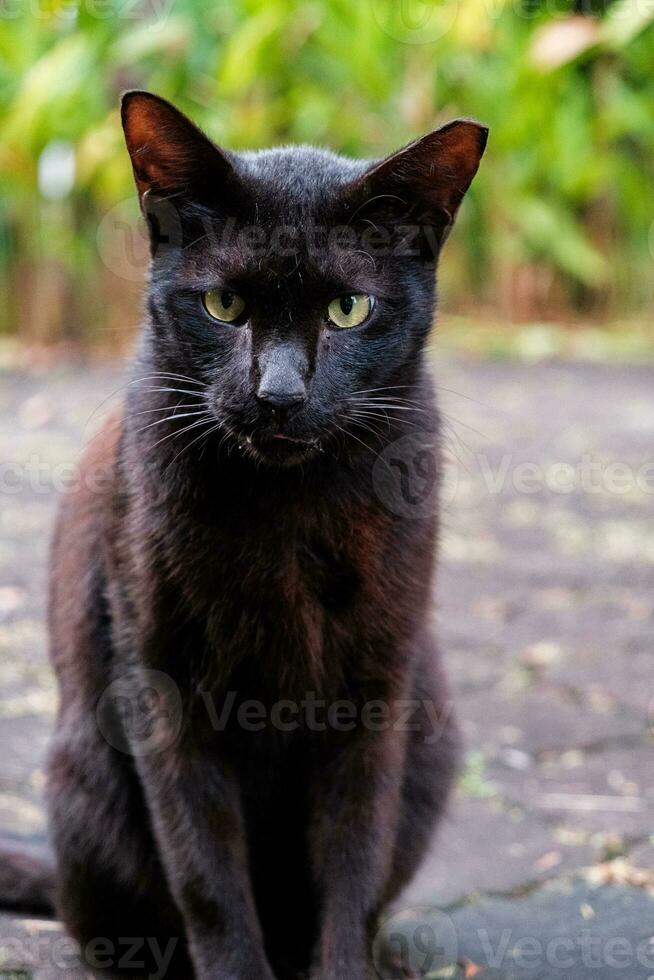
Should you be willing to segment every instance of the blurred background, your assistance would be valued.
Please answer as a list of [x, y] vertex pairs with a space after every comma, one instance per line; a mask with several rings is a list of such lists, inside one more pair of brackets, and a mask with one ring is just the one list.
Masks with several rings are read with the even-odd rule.
[[141, 279], [146, 266], [145, 245], [134, 232], [136, 213], [131, 174], [119, 124], [118, 99], [124, 88], [146, 87], [177, 102], [218, 141], [234, 148], [252, 148], [293, 141], [325, 145], [348, 154], [379, 156], [458, 114], [474, 116], [491, 126], [490, 148], [466, 203], [441, 274], [444, 311], [497, 324], [560, 323], [578, 327], [591, 321], [615, 332], [618, 346], [647, 344], [654, 297], [652, 266], [654, 239], [654, 5], [643, 0], [369, 0], [216, 0], [5, 0], [0, 19], [0, 335], [32, 344], [68, 343], [118, 348], [128, 340], [139, 315]]

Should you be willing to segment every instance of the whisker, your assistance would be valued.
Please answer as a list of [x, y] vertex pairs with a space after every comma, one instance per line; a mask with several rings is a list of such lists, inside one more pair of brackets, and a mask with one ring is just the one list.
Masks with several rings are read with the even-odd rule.
[[186, 394], [190, 396], [199, 398], [203, 392], [171, 387], [150, 386], [144, 390], [150, 391], [169, 392], [182, 394]]
[[[473, 397], [441, 384], [434, 380], [433, 383], [436, 390], [457, 396], [487, 409], [494, 408], [494, 407]], [[381, 392], [414, 388], [414, 385], [391, 385], [377, 388], [365, 389], [353, 392], [353, 395], [377, 393]], [[410, 404], [411, 400], [405, 399], [400, 399]]]
[[202, 415], [210, 418], [206, 410], [202, 410], [198, 412], [185, 413], [178, 415], [174, 415], [153, 421], [138, 429], [137, 432], [142, 432], [152, 427], [173, 421], [176, 419], [195, 417]]
[[344, 434], [354, 439], [367, 450], [372, 453], [374, 453], [374, 450], [362, 440], [353, 433], [343, 428], [336, 423], [334, 423], [337, 429], [338, 429]]
[[356, 427], [359, 427], [363, 429], [368, 432], [376, 438], [382, 438], [382, 433], [381, 435], [380, 430], [372, 425], [357, 419], [350, 419], [351, 424]]
[[361, 416], [369, 415], [376, 418], [388, 420], [390, 415], [384, 410], [380, 412], [376, 412], [367, 407], [365, 408], [354, 407], [349, 409], [348, 416], [363, 415]]
[[417, 427], [417, 423], [407, 419], [395, 417], [391, 413], [390, 417], [387, 413], [383, 416], [370, 412], [353, 411], [353, 412], [348, 413], [348, 417], [365, 417], [382, 421], [384, 421], [388, 424], [392, 420], [394, 423], [406, 425], [413, 427]]
[[487, 442], [491, 442], [489, 436], [467, 423], [460, 419], [450, 415], [449, 413], [441, 411], [441, 417], [451, 424], [454, 422], [466, 428], [480, 438]]
[[486, 409], [492, 409], [495, 407], [483, 402], [473, 397], [444, 386], [434, 382], [434, 386], [437, 391], [441, 391], [458, 396], [459, 397], [476, 404]]
[[130, 381], [127, 386], [134, 385], [146, 380], [166, 379], [171, 380], [182, 381], [194, 384], [202, 388], [208, 388], [208, 383], [180, 374], [165, 372], [155, 372], [153, 373]]
[[348, 400], [356, 402], [382, 402], [386, 401], [410, 406], [415, 406], [421, 409], [426, 407], [424, 400], [420, 401], [409, 399], [389, 393], [371, 393], [366, 396], [362, 393], [361, 395], [352, 395]]
[[[443, 422], [447, 430], [454, 439], [456, 444], [470, 457], [474, 455], [470, 448], [460, 436], [448, 420], [444, 418]], [[450, 448], [454, 453], [458, 461], [464, 468], [468, 469], [459, 456], [452, 448], [452, 444], [450, 441]]]
[[[123, 417], [125, 420], [134, 418], [143, 415], [171, 411], [171, 405], [167, 405], [161, 407], [148, 409], [128, 414]], [[195, 408], [200, 404], [196, 402], [177, 404], [173, 407], [173, 411], [178, 409]]]
[[[113, 391], [100, 402], [91, 413], [84, 424], [83, 430], [85, 431], [91, 421], [100, 409], [109, 401], [120, 392], [125, 390], [129, 387], [147, 380], [172, 380], [183, 381], [197, 385], [206, 390], [208, 386], [205, 382], [201, 382], [183, 375], [177, 375], [166, 372], [157, 372], [141, 378], [134, 379], [121, 385]], [[190, 394], [196, 394], [196, 391]]]
[[205, 432], [201, 432], [199, 436], [195, 437], [189, 444], [185, 446], [175, 455], [166, 468], [165, 474], [168, 470], [183, 453], [188, 450], [199, 441], [203, 438], [209, 438], [212, 434], [220, 429], [221, 423], [217, 421], [215, 425]]
[[366, 393], [385, 391], [399, 389], [406, 389], [414, 386], [408, 385], [393, 385], [391, 386], [384, 386], [375, 388], [359, 390], [352, 392], [353, 395], [360, 394], [368, 394]]
[[390, 400], [411, 405], [425, 406], [425, 400], [421, 399], [420, 401], [393, 394], [394, 390], [411, 388], [414, 386], [401, 385], [403, 386], [389, 386], [380, 388], [357, 391], [351, 393], [353, 397], [361, 395], [369, 395], [371, 400]]
[[[357, 420], [361, 420], [379, 425], [385, 424], [386, 430], [390, 435], [391, 431], [391, 420], [387, 414], [381, 415], [375, 413], [360, 411], [354, 411], [348, 413], [346, 417], [354, 422]], [[375, 432], [379, 433], [379, 428], [376, 428]], [[362, 421], [358, 423], [364, 425], [364, 422]]]
[[173, 438], [186, 433], [196, 428], [201, 425], [205, 425], [209, 423], [212, 417], [208, 416], [186, 426], [181, 429], [167, 435], [155, 442], [149, 449], [152, 450], [157, 446], [169, 439]]
[[352, 404], [360, 404], [364, 407], [391, 408], [397, 411], [414, 412], [419, 412], [423, 414], [430, 414], [426, 409], [416, 406], [410, 406], [397, 404], [387, 401], [382, 402], [372, 399], [367, 399], [369, 400], [358, 402], [352, 400]]

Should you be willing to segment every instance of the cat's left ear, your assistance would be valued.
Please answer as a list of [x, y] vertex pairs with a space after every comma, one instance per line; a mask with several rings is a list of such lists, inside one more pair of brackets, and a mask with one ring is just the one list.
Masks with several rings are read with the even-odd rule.
[[150, 191], [163, 197], [186, 195], [195, 199], [202, 199], [219, 195], [234, 178], [234, 171], [227, 154], [221, 150], [183, 113], [165, 99], [145, 91], [129, 91], [122, 96], [121, 113], [127, 147], [132, 163], [136, 183], [142, 205], [145, 194]]
[[362, 202], [391, 206], [394, 200], [404, 214], [411, 214], [420, 223], [436, 229], [440, 245], [452, 227], [460, 204], [476, 173], [487, 143], [488, 128], [473, 120], [457, 119], [417, 140], [383, 160], [372, 165], [356, 182], [356, 197]]

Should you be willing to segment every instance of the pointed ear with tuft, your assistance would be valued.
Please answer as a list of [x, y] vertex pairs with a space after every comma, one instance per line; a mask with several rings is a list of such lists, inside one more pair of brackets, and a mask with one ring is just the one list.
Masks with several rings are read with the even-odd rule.
[[144, 195], [150, 191], [160, 196], [187, 195], [195, 200], [213, 198], [234, 175], [233, 168], [227, 156], [193, 123], [184, 114], [163, 98], [144, 91], [129, 91], [123, 95], [121, 106], [122, 123], [142, 208]]
[[403, 213], [427, 227], [435, 230], [438, 247], [443, 243], [453, 224], [460, 204], [476, 173], [487, 143], [488, 129], [474, 120], [460, 119], [451, 122], [412, 143], [383, 160], [372, 165], [356, 182], [359, 201], [368, 202], [372, 207], [376, 199], [381, 206], [392, 206], [394, 202]]

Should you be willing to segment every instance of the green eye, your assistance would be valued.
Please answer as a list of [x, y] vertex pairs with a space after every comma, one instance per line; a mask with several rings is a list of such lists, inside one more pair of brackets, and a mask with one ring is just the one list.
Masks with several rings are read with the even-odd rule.
[[232, 323], [243, 319], [243, 314], [245, 310], [245, 302], [239, 295], [227, 289], [216, 288], [206, 291], [203, 295], [203, 302], [206, 310], [212, 318], [223, 322]]
[[336, 298], [329, 304], [327, 312], [329, 321], [338, 328], [345, 329], [360, 325], [369, 317], [375, 301], [372, 296], [365, 294], [352, 294]]

